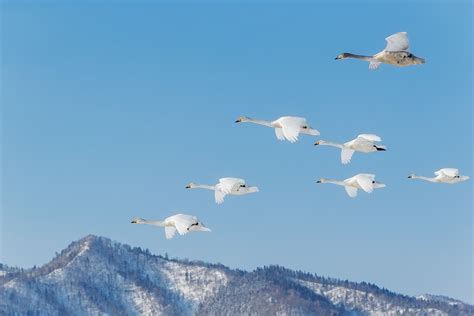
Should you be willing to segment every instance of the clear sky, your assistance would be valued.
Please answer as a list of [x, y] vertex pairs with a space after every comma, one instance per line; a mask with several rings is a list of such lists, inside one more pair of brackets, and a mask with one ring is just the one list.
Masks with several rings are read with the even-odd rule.
[[[472, 181], [454, 185], [436, 184], [406, 179], [411, 172], [428, 176], [441, 167], [456, 167], [472, 178], [472, 1], [419, 1], [367, 2], [245, 3], [94, 3], [81, 4], [77, 2], [40, 4], [3, 2], [1, 19], [2, 191], [0, 262], [25, 267], [43, 264], [72, 241], [92, 233], [173, 257], [219, 262], [234, 268], [252, 269], [264, 265], [274, 264], [354, 281], [366, 281], [407, 294], [433, 293], [452, 296], [472, 303]], [[312, 146], [318, 137], [303, 135], [298, 143], [279, 142], [271, 129], [249, 124], [233, 124], [239, 115], [272, 120], [284, 115], [304, 116], [321, 134], [320, 139], [343, 142], [361, 133], [378, 133], [390, 150], [367, 155], [356, 152], [350, 165], [341, 165], [337, 148]], [[427, 59], [425, 65], [402, 68], [382, 65], [378, 71], [369, 71], [367, 62], [351, 60], [336, 61], [333, 57], [342, 52], [373, 54], [385, 48], [385, 37], [398, 31], [408, 31], [413, 54]], [[197, 215], [213, 231], [165, 240], [162, 229], [129, 224], [133, 216], [158, 220], [178, 212]], [[241, 177], [260, 188], [260, 193], [242, 197], [228, 197], [223, 205], [215, 205], [211, 191], [184, 189], [189, 181], [212, 184], [224, 176]], [[388, 186], [369, 195], [361, 191], [356, 199], [349, 198], [342, 187], [315, 184], [318, 177], [346, 178], [363, 171], [373, 173]]]

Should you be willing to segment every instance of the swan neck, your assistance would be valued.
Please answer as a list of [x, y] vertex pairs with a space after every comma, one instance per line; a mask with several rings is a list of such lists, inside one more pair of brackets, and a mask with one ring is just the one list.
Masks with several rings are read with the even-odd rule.
[[145, 224], [157, 226], [165, 226], [163, 222], [164, 221], [152, 220], [154, 221], [147, 220], [143, 220], [143, 222], [141, 223]]
[[323, 145], [336, 147], [342, 149], [344, 146], [341, 144], [336, 143], [328, 141], [320, 141], [319, 145]]
[[202, 184], [196, 184], [195, 187], [196, 188], [206, 189], [211, 190], [215, 190], [215, 186]]
[[415, 179], [419, 179], [431, 182], [436, 182], [435, 178], [433, 178], [422, 176], [413, 175], [412, 178]]
[[269, 127], [273, 127], [272, 122], [264, 120], [249, 118], [248, 117], [248, 122], [249, 122], [265, 126]]
[[373, 57], [372, 56], [356, 55], [358, 54], [345, 53], [345, 58], [350, 58], [363, 60], [368, 61], [372, 61], [373, 59]]
[[323, 182], [330, 183], [338, 185], [345, 186], [345, 183], [343, 181], [331, 179], [328, 179]]

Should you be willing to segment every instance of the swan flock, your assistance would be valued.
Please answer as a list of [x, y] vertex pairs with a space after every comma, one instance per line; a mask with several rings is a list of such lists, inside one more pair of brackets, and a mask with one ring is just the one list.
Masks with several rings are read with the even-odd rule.
[[[369, 62], [369, 69], [375, 70], [383, 63], [401, 67], [415, 65], [424, 64], [425, 60], [412, 54], [409, 50], [408, 34], [404, 31], [386, 37], [387, 43], [385, 49], [374, 55], [369, 56], [346, 53], [339, 54], [335, 59], [346, 59], [350, 58], [362, 60]], [[315, 136], [321, 135], [319, 131], [310, 126], [306, 118], [295, 116], [283, 116], [274, 120], [268, 120], [256, 119], [240, 115], [234, 123], [251, 123], [268, 127], [273, 129], [278, 140], [293, 143], [298, 141], [300, 134]], [[313, 145], [335, 147], [341, 150], [340, 157], [341, 163], [345, 165], [349, 164], [355, 152], [365, 153], [382, 152], [387, 151], [387, 146], [380, 144], [383, 138], [374, 134], [359, 134], [355, 139], [342, 143], [323, 140], [317, 140]], [[166, 239], [171, 239], [177, 231], [181, 236], [191, 232], [211, 232], [196, 216], [179, 213], [168, 217], [163, 220], [147, 220], [137, 217], [133, 218], [131, 224], [143, 224], [164, 227]], [[191, 182], [186, 185], [186, 189], [204, 189], [214, 191], [214, 199], [216, 204], [222, 204], [228, 195], [241, 196], [259, 192], [258, 186], [247, 186], [245, 179], [230, 177], [219, 178], [218, 183], [210, 185]], [[315, 182], [322, 184], [327, 183], [343, 186], [348, 196], [352, 198], [358, 197], [358, 189], [370, 194], [376, 189], [383, 188], [387, 185], [375, 180], [375, 174], [369, 173], [359, 173], [349, 178], [341, 180], [321, 178]], [[420, 179], [428, 182], [454, 184], [467, 181], [470, 176], [460, 175], [458, 168], [443, 168], [434, 172], [435, 177], [428, 177], [412, 174], [407, 177], [411, 179]]]

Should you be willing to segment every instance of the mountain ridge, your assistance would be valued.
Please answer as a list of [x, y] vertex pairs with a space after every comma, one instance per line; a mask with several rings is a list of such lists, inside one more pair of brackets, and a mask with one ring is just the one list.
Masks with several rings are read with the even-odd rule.
[[279, 266], [266, 266], [250, 271], [229, 268], [223, 265], [179, 259], [171, 259], [158, 255], [151, 254], [149, 250], [122, 244], [101, 236], [89, 235], [73, 242], [48, 263], [38, 268], [22, 269], [0, 266], [5, 273], [0, 276], [0, 314], [58, 315], [62, 314], [157, 315], [191, 315], [198, 314], [227, 315], [243, 314], [286, 315], [474, 315], [474, 307], [460, 301], [442, 296], [425, 294], [419, 298], [395, 293], [366, 282], [355, 282], [323, 277], [314, 274], [292, 270]]

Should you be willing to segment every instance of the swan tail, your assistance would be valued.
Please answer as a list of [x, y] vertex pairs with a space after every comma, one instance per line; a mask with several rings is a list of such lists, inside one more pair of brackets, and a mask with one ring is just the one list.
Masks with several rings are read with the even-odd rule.
[[248, 193], [254, 193], [259, 192], [259, 191], [258, 187], [249, 187], [248, 189]]
[[321, 134], [320, 133], [318, 130], [310, 128], [304, 130], [301, 132], [309, 135], [317, 136]]
[[375, 188], [382, 188], [386, 187], [386, 185], [382, 183], [376, 182], [373, 184], [374, 189]]

